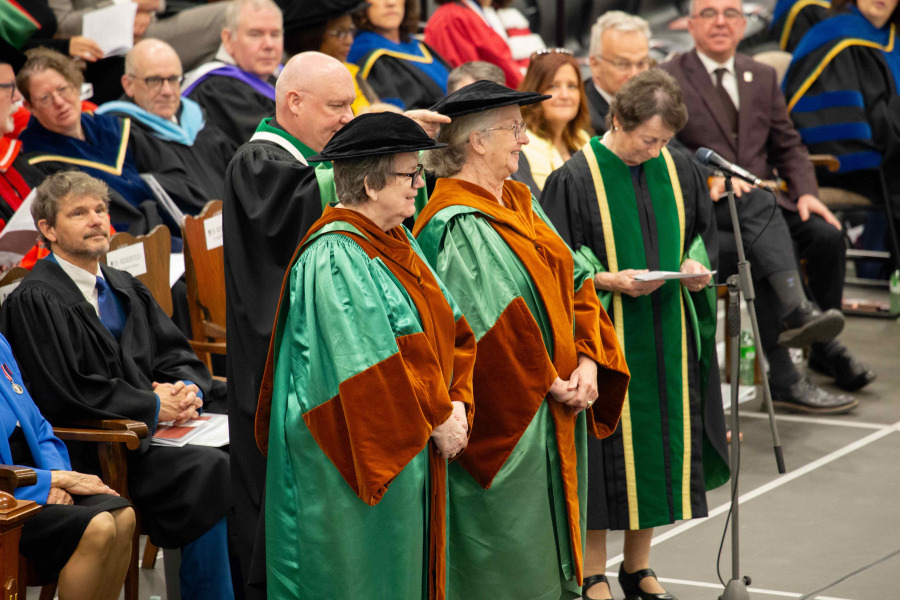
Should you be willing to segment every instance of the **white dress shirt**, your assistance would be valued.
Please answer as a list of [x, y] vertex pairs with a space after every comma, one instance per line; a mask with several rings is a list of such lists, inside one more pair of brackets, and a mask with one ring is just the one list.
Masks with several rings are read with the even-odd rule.
[[723, 68], [727, 70], [723, 77], [723, 87], [731, 98], [736, 109], [740, 111], [740, 103], [737, 82], [737, 76], [735, 70], [735, 62], [733, 54], [726, 63], [719, 63], [704, 54], [698, 50], [697, 53], [699, 58], [709, 74], [715, 87], [717, 80], [715, 73], [716, 69]]
[[58, 255], [54, 253], [54, 257], [60, 266], [73, 281], [88, 302], [93, 306], [99, 318], [99, 309], [98, 292], [96, 288], [98, 276], [104, 278], [98, 264], [97, 272], [94, 276], [89, 272], [63, 259]]

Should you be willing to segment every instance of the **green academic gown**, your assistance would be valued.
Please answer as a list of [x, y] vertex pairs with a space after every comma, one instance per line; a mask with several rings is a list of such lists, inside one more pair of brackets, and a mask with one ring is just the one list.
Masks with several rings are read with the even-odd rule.
[[[479, 340], [473, 387], [478, 414], [466, 453], [450, 467], [450, 500], [448, 598], [456, 600], [511, 598], [554, 600], [581, 596], [586, 492], [586, 440], [588, 431], [601, 437], [611, 433], [619, 416], [629, 374], [608, 318], [599, 305], [589, 273], [555, 232], [525, 185], [507, 180], [503, 190], [504, 208], [484, 189], [457, 179], [441, 178], [416, 224], [415, 233], [426, 255], [459, 304]], [[592, 409], [578, 413], [548, 397], [549, 388], [557, 376], [568, 380], [581, 353], [598, 362], [599, 397]]]
[[286, 277], [262, 389], [256, 436], [268, 456], [266, 510], [267, 583], [269, 599], [361, 598], [391, 600], [443, 600], [444, 595], [446, 484], [446, 465], [429, 442], [432, 430], [450, 418], [453, 400], [465, 402], [471, 420], [471, 377], [476, 342], [456, 304], [419, 254], [417, 243], [404, 227], [383, 232], [358, 212], [329, 207], [303, 240]]
[[[599, 292], [600, 299], [612, 319], [633, 376], [619, 425], [613, 436], [589, 444], [590, 473], [588, 519], [590, 529], [642, 529], [707, 515], [706, 489], [723, 484], [728, 478], [723, 410], [715, 353], [716, 308], [713, 288], [691, 293], [677, 281], [668, 281], [654, 293], [634, 298], [622, 293]], [[548, 179], [542, 204], [565, 240], [600, 273], [634, 269], [677, 271], [688, 257], [710, 268], [716, 257], [716, 230], [712, 204], [700, 173], [687, 156], [664, 149], [658, 157], [630, 168], [595, 137]]]

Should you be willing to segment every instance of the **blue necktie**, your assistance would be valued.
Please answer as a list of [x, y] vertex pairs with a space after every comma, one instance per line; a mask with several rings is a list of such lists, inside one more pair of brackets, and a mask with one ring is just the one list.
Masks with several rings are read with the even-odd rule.
[[112, 290], [104, 278], [98, 276], [96, 286], [98, 293], [99, 316], [101, 321], [113, 335], [117, 340], [120, 339], [124, 325], [123, 318], [120, 308]]

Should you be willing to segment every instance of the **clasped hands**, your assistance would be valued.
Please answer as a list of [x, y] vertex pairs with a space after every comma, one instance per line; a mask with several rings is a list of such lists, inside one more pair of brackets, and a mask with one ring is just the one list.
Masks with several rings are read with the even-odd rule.
[[468, 441], [468, 422], [466, 418], [466, 412], [465, 405], [459, 401], [453, 401], [453, 411], [451, 415], [445, 422], [434, 429], [431, 436], [437, 446], [440, 456], [446, 459], [451, 459], [458, 455], [466, 446]]
[[163, 383], [153, 382], [152, 386], [154, 391], [160, 399], [159, 421], [174, 421], [174, 425], [180, 425], [189, 420], [199, 416], [198, 410], [202, 407], [203, 401], [196, 395], [199, 391], [199, 387], [193, 384], [187, 385], [181, 381], [173, 383]]
[[551, 386], [549, 391], [555, 400], [573, 408], [576, 414], [591, 406], [598, 397], [597, 378], [597, 366], [596, 362], [584, 355], [579, 355], [578, 365], [567, 381], [557, 377]]
[[[594, 276], [595, 285], [598, 289], [621, 293], [635, 298], [643, 295], [647, 295], [657, 290], [664, 284], [666, 280], [641, 281], [634, 278], [640, 274], [647, 273], [648, 269], [625, 269], [614, 273], [599, 273]], [[696, 277], [682, 279], [681, 283], [690, 291], [694, 292], [699, 291], [708, 285], [711, 279], [711, 275], [708, 269], [700, 263], [692, 259], [685, 259], [680, 268], [681, 273], [697, 274]]]

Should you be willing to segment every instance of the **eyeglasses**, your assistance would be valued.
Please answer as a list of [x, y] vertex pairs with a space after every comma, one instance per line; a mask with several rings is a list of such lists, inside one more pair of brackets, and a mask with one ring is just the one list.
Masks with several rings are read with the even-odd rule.
[[6, 89], [10, 90], [10, 96], [11, 100], [15, 95], [16, 86], [15, 82], [11, 82], [9, 83], [0, 83], [0, 90]]
[[70, 100], [77, 96], [75, 88], [70, 85], [66, 84], [62, 85], [53, 92], [44, 95], [33, 101], [33, 105], [43, 108], [49, 107], [57, 96], [65, 100]]
[[326, 35], [340, 39], [353, 39], [358, 30], [356, 27], [351, 27], [347, 28], [342, 28], [325, 31], [325, 35]]
[[720, 12], [712, 8], [707, 8], [694, 15], [694, 18], [699, 18], [705, 21], [715, 21], [721, 14], [727, 22], [735, 22], [744, 18], [744, 14], [739, 10], [732, 8], [727, 9], [722, 12]]
[[481, 131], [507, 130], [511, 130], [513, 133], [515, 138], [519, 139], [518, 138], [527, 131], [527, 124], [523, 121], [519, 121], [512, 125], [500, 127], [486, 128]]
[[623, 72], [632, 70], [643, 71], [647, 70], [653, 66], [654, 62], [651, 58], [646, 58], [636, 62], [633, 62], [625, 60], [612, 60], [598, 54], [593, 56], [604, 61], [611, 65], [616, 69]]
[[416, 180], [423, 175], [424, 168], [424, 164], [417, 164], [416, 170], [410, 173], [392, 173], [397, 176], [408, 177], [412, 180], [410, 184], [414, 189]]
[[129, 74], [129, 77], [142, 81], [150, 90], [155, 92], [161, 90], [163, 83], [168, 83], [171, 88], [174, 89], [179, 88], [184, 79], [184, 75], [173, 75], [168, 77], [154, 76], [143, 78], [139, 78]]

